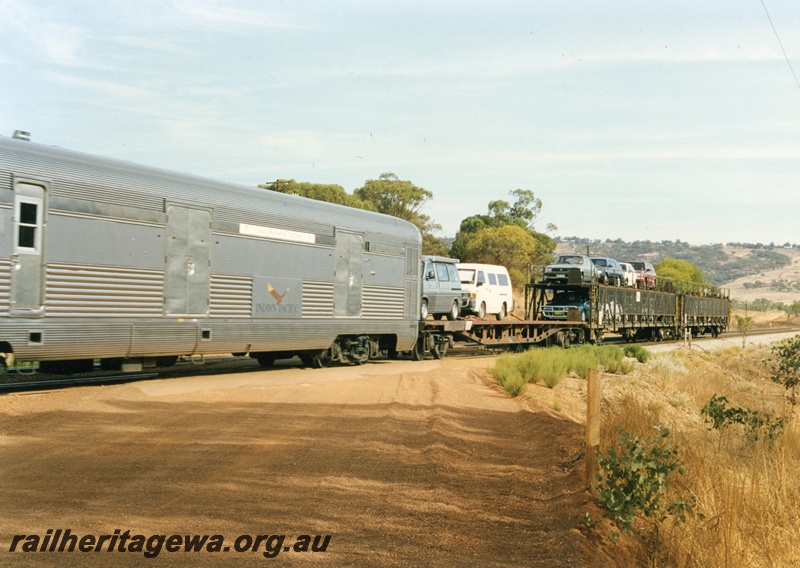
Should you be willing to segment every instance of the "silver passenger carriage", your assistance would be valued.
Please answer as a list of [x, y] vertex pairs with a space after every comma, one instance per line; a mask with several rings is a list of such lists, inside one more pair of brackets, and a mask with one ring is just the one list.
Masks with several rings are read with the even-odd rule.
[[361, 363], [383, 351], [390, 355], [413, 348], [419, 328], [421, 237], [411, 223], [392, 217], [254, 188], [250, 188], [0, 137], [0, 368], [12, 361], [39, 361], [41, 370], [88, 370], [96, 358], [109, 368], [126, 362], [129, 369], [155, 362], [168, 363], [185, 354], [248, 353], [266, 367], [278, 358], [300, 356], [308, 365], [323, 366], [333, 360]]

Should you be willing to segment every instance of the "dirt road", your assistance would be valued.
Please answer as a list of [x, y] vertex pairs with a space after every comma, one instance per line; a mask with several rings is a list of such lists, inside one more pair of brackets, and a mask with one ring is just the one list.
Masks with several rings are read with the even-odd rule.
[[[0, 397], [0, 565], [262, 565], [270, 562], [357, 566], [609, 566], [584, 518], [588, 510], [599, 516], [583, 488], [583, 460], [573, 460], [582, 450], [583, 427], [551, 411], [527, 409], [489, 385], [484, 370], [493, 359], [453, 357], [439, 361], [382, 363], [315, 370], [296, 368], [165, 380]], [[168, 552], [165, 542], [156, 560], [129, 550], [136, 535], [223, 535], [221, 552]], [[37, 545], [29, 536], [38, 534], [40, 549], [47, 530], [68, 529], [76, 535], [115, 535], [92, 552], [18, 552]], [[295, 551], [290, 548], [301, 535], [332, 535], [325, 552]], [[285, 542], [261, 540], [258, 552], [235, 552], [248, 542], [239, 535], [284, 535]], [[269, 544], [280, 553], [272, 560], [262, 554]], [[27, 535], [17, 542], [16, 553], [8, 552], [14, 535]], [[125, 530], [131, 539], [120, 546]]]

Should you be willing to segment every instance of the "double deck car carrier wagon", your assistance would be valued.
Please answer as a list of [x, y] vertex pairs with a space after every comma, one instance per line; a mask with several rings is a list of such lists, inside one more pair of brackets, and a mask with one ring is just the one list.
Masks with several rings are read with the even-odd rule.
[[708, 333], [715, 337], [727, 329], [730, 317], [730, 301], [728, 291], [714, 287], [661, 279], [653, 290], [601, 285], [595, 279], [587, 283], [578, 273], [565, 282], [538, 282], [529, 284], [526, 289], [525, 318], [499, 321], [472, 320], [442, 324], [428, 323], [425, 328], [431, 333], [449, 334], [456, 341], [487, 347], [519, 349], [538, 346], [598, 343], [608, 334], [618, 335], [628, 341], [647, 340], [678, 339], [689, 333], [695, 336]]

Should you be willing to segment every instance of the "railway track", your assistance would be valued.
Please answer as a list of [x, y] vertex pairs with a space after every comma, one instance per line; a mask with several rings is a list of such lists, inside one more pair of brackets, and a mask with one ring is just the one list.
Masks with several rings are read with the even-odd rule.
[[[9, 368], [4, 379], [8, 382], [0, 383], [0, 394], [36, 392], [82, 386], [100, 386], [147, 380], [175, 378], [197, 375], [206, 375], [265, 371], [255, 360], [247, 357], [223, 356], [195, 357], [182, 359], [174, 366], [147, 373], [127, 373], [102, 374], [97, 373], [68, 376], [41, 375], [30, 371], [31, 367], [19, 368]], [[492, 356], [505, 351], [500, 347], [482, 347], [465, 344], [447, 350], [447, 356], [461, 357]], [[797, 328], [783, 327], [776, 328], [752, 330], [747, 333], [748, 337], [795, 332], [800, 333]], [[622, 337], [606, 337], [602, 344], [623, 345], [628, 344]], [[291, 367], [303, 365], [298, 358], [279, 362], [278, 367]], [[743, 334], [739, 332], [730, 332], [720, 335], [718, 339], [729, 339], [740, 338]], [[636, 342], [646, 347], [669, 343], [680, 344], [681, 340], [663, 342]], [[692, 337], [692, 342], [701, 342], [714, 339], [709, 336]]]
[[113, 376], [87, 377], [75, 377], [34, 381], [7, 383], [0, 384], [0, 394], [20, 392], [26, 392], [59, 389], [76, 386], [109, 385], [150, 379], [158, 377], [158, 373], [146, 373], [144, 374], [132, 374]]

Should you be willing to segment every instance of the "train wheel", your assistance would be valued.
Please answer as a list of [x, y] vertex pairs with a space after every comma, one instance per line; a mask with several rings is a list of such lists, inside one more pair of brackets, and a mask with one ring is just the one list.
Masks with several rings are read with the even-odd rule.
[[447, 341], [440, 342], [438, 341], [434, 341], [434, 345], [431, 350], [431, 353], [435, 359], [441, 359], [445, 356], [447, 349], [448, 344]]
[[447, 319], [451, 321], [457, 320], [460, 312], [459, 305], [459, 301], [454, 301], [449, 312], [447, 314]]
[[480, 319], [484, 319], [486, 315], [486, 307], [485, 302], [481, 302], [480, 306], [477, 313], [477, 317]]
[[505, 303], [503, 303], [500, 312], [496, 314], [496, 320], [501, 321], [505, 319], [507, 315], [507, 307]]
[[311, 366], [315, 368], [325, 368], [331, 363], [332, 359], [330, 350], [326, 349], [311, 357]]

